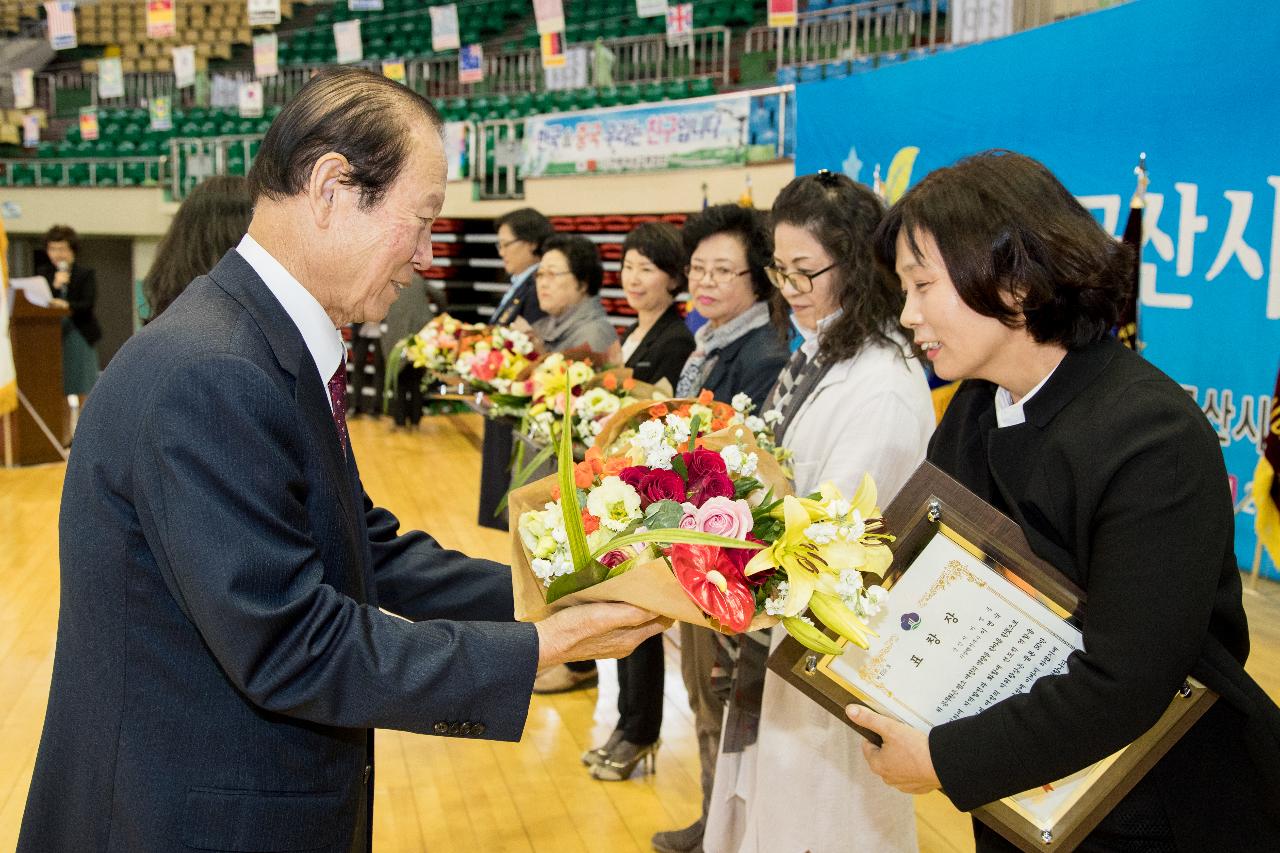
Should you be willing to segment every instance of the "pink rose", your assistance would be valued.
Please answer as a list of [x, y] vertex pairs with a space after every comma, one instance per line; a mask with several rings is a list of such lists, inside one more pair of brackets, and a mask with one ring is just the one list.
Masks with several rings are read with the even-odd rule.
[[750, 507], [745, 500], [735, 500], [722, 496], [715, 496], [710, 498], [697, 509], [695, 519], [698, 530], [728, 538], [745, 539], [753, 527], [753, 519]]
[[696, 514], [698, 510], [692, 503], [684, 502], [683, 507], [684, 513], [678, 525], [680, 529], [699, 530]]
[[615, 549], [606, 553], [599, 559], [602, 564], [609, 568], [613, 568], [625, 562], [634, 556], [634, 552], [627, 549]]
[[716, 497], [733, 498], [735, 491], [734, 484], [726, 473], [711, 472], [696, 481], [691, 477], [689, 484], [689, 491], [690, 501], [696, 506], [700, 507], [709, 500]]
[[683, 479], [674, 471], [662, 469], [655, 469], [648, 472], [636, 487], [641, 499], [642, 508], [646, 508], [654, 502], [664, 500], [683, 501], [685, 496], [685, 484]]

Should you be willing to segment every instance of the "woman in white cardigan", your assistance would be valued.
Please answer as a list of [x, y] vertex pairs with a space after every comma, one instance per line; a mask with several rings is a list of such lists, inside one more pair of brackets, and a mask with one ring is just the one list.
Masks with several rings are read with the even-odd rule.
[[[874, 262], [870, 239], [884, 212], [876, 195], [848, 178], [824, 171], [797, 178], [781, 191], [773, 207], [775, 254], [769, 277], [791, 309], [792, 322], [805, 340], [783, 372], [763, 409], [781, 414], [777, 427], [782, 444], [793, 452], [796, 492], [813, 493], [830, 480], [850, 496], [866, 472], [877, 482], [881, 506], [887, 503], [922, 461], [936, 420], [923, 370], [896, 326], [902, 295]], [[858, 733], [764, 668], [765, 657], [785, 636], [781, 628], [742, 644], [718, 759], [704, 848], [709, 853], [791, 853], [860, 850], [894, 853], [917, 849], [913, 798], [888, 787], [866, 767]]]

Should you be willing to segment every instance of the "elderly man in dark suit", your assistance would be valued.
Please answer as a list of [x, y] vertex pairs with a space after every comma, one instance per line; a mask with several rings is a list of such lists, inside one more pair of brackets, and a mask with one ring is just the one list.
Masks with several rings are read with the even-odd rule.
[[336, 326], [382, 318], [413, 270], [430, 265], [430, 228], [444, 201], [445, 165], [438, 113], [411, 90], [368, 72], [337, 67], [315, 76], [273, 123], [250, 176], [256, 211], [243, 242], [122, 349], [103, 376], [83, 420], [66, 477], [61, 520], [61, 610], [50, 702], [19, 841], [20, 851], [344, 851], [370, 849], [373, 727], [494, 740], [520, 738], [536, 669], [568, 660], [622, 655], [663, 626], [646, 612], [621, 604], [572, 607], [536, 625], [514, 623], [508, 570], [443, 548], [425, 533], [398, 534], [398, 521], [365, 495], [346, 433], [342, 390], [343, 352]]

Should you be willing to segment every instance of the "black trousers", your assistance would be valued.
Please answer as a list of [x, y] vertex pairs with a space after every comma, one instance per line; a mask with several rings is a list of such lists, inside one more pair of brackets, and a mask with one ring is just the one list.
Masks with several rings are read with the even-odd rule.
[[508, 517], [505, 510], [495, 516], [495, 510], [510, 487], [510, 470], [514, 439], [511, 425], [504, 422], [485, 419], [482, 446], [480, 491], [477, 523], [481, 526], [504, 531], [508, 530]]
[[402, 368], [398, 374], [396, 390], [390, 402], [390, 410], [396, 424], [402, 426], [407, 424], [418, 425], [423, 413], [422, 383], [426, 370], [409, 365]]
[[663, 709], [664, 665], [663, 635], [659, 634], [645, 640], [628, 656], [618, 661], [619, 696], [618, 700], [619, 720], [618, 726], [626, 741], [640, 745], [647, 745], [657, 741], [661, 728]]
[[[349, 407], [354, 410], [370, 414], [381, 414], [385, 371], [385, 366], [379, 339], [361, 337], [357, 335], [352, 339], [352, 400]], [[373, 356], [373, 372], [371, 376], [366, 370], [371, 351]], [[364, 394], [364, 387], [372, 382], [372, 395]]]

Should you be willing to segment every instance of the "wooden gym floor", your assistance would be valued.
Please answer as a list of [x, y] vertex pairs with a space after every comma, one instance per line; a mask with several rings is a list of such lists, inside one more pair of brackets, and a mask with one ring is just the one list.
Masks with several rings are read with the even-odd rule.
[[[438, 738], [387, 731], [378, 733], [374, 849], [380, 853], [431, 851], [647, 851], [652, 832], [683, 826], [698, 816], [698, 764], [691, 717], [679, 675], [677, 648], [668, 640], [665, 717], [656, 774], [620, 783], [594, 782], [579, 762], [580, 753], [604, 741], [616, 720], [616, 681], [611, 661], [602, 665], [600, 688], [556, 696], [534, 697], [524, 738], [518, 745]], [[64, 465], [0, 471], [0, 685], [0, 849], [14, 849], [41, 729], [52, 665], [58, 600], [57, 521]], [[396, 513], [405, 527], [427, 529], [445, 545], [506, 562], [508, 555], [507, 536], [475, 525], [481, 424], [475, 416], [426, 417], [418, 431], [393, 430], [388, 419], [356, 418], [349, 426], [366, 487], [373, 498]], [[1273, 696], [1280, 693], [1280, 585], [1264, 582], [1246, 600], [1254, 643], [1248, 669]], [[943, 796], [917, 797], [920, 849], [926, 853], [956, 853], [973, 850], [968, 818], [954, 810]]]

